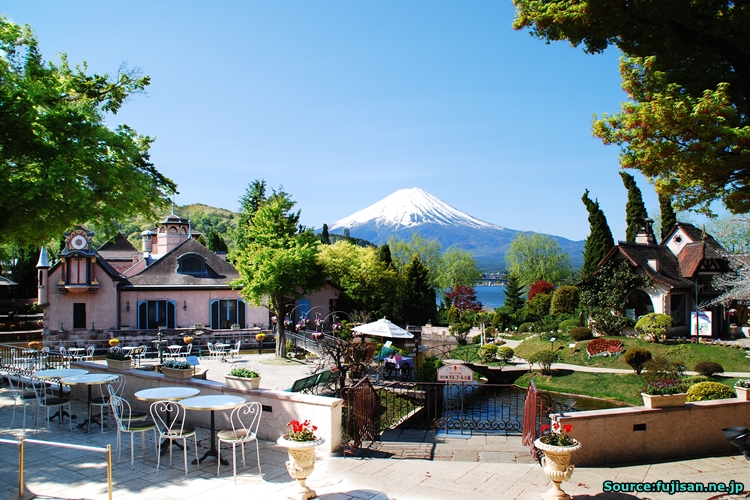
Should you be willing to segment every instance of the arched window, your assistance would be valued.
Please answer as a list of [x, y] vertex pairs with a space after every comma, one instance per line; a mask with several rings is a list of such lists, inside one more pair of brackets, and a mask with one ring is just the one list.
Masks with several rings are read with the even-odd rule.
[[204, 258], [197, 254], [186, 254], [178, 258], [178, 265], [177, 272], [181, 274], [205, 274], [207, 271]]

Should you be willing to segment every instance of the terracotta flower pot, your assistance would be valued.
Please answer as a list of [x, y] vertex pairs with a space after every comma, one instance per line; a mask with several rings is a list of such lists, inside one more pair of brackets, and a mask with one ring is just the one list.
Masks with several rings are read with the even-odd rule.
[[106, 361], [109, 369], [121, 371], [127, 370], [131, 369], [132, 363], [132, 359], [123, 360], [107, 359]]
[[162, 367], [162, 372], [166, 378], [176, 379], [181, 380], [186, 380], [192, 378], [193, 374], [193, 369], [178, 369], [166, 367]]
[[540, 439], [536, 439], [534, 443], [537, 449], [544, 451], [544, 456], [541, 461], [545, 473], [549, 479], [553, 482], [553, 486], [548, 492], [543, 495], [543, 499], [548, 500], [569, 500], [572, 498], [560, 488], [560, 483], [565, 480], [569, 480], [571, 475], [575, 469], [575, 465], [570, 464], [572, 452], [581, 448], [581, 444], [576, 441], [575, 445], [567, 446], [556, 446], [543, 443]]
[[315, 464], [315, 447], [321, 445], [326, 441], [322, 438], [319, 438], [314, 441], [290, 441], [287, 434], [277, 439], [277, 444], [287, 448], [289, 459], [286, 463], [287, 470], [292, 478], [297, 480], [299, 488], [294, 497], [289, 497], [299, 500], [306, 500], [317, 496], [316, 492], [310, 489], [305, 483], [308, 476], [313, 472]]

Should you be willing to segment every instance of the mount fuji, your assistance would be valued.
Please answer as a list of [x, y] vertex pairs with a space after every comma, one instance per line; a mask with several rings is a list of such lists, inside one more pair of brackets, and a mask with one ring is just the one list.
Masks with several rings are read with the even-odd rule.
[[[414, 232], [425, 238], [438, 240], [444, 249], [453, 246], [472, 252], [481, 270], [496, 271], [505, 267], [504, 256], [511, 242], [519, 231], [483, 221], [458, 210], [432, 195], [419, 188], [399, 190], [370, 206], [332, 224], [329, 228], [329, 233], [340, 234], [347, 228], [351, 236], [364, 239], [379, 245], [387, 242], [390, 237], [409, 240]], [[582, 263], [583, 241], [573, 241], [558, 236], [548, 235], [558, 242], [562, 250], [569, 252], [574, 267], [579, 267]]]

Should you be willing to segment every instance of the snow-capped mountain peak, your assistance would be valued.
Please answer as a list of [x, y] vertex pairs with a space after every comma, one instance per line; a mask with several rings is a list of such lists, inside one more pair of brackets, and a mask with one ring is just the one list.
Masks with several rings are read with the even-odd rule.
[[370, 206], [332, 224], [330, 230], [353, 228], [373, 223], [376, 227], [413, 227], [430, 223], [445, 226], [461, 226], [480, 229], [490, 228], [503, 230], [502, 227], [475, 218], [450, 206], [434, 196], [419, 188], [412, 188], [399, 190]]

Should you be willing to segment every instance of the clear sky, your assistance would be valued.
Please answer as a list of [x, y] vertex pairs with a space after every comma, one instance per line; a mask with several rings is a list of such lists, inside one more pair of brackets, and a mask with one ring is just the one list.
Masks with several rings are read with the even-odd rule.
[[[472, 216], [507, 227], [581, 239], [588, 235], [587, 213], [580, 199], [586, 187], [599, 200], [616, 239], [624, 239], [626, 193], [618, 173], [618, 148], [605, 146], [591, 135], [592, 114], [617, 112], [626, 95], [621, 90], [616, 49], [594, 57], [563, 42], [548, 45], [510, 27], [515, 13], [511, 1], [200, 1], [33, 1], [0, 3], [0, 11], [13, 21], [34, 28], [45, 59], [54, 60], [64, 51], [73, 65], [87, 60], [90, 71], [115, 73], [123, 61], [153, 78], [146, 95], [134, 95], [110, 123], [127, 123], [140, 133], [156, 137], [151, 158], [158, 170], [178, 183], [177, 204], [200, 203], [235, 210], [249, 182], [264, 178], [270, 188], [282, 185], [302, 210], [302, 224], [319, 228], [358, 211], [401, 188], [419, 187]], [[653, 188], [638, 174], [636, 178], [652, 217], [659, 213]]]

